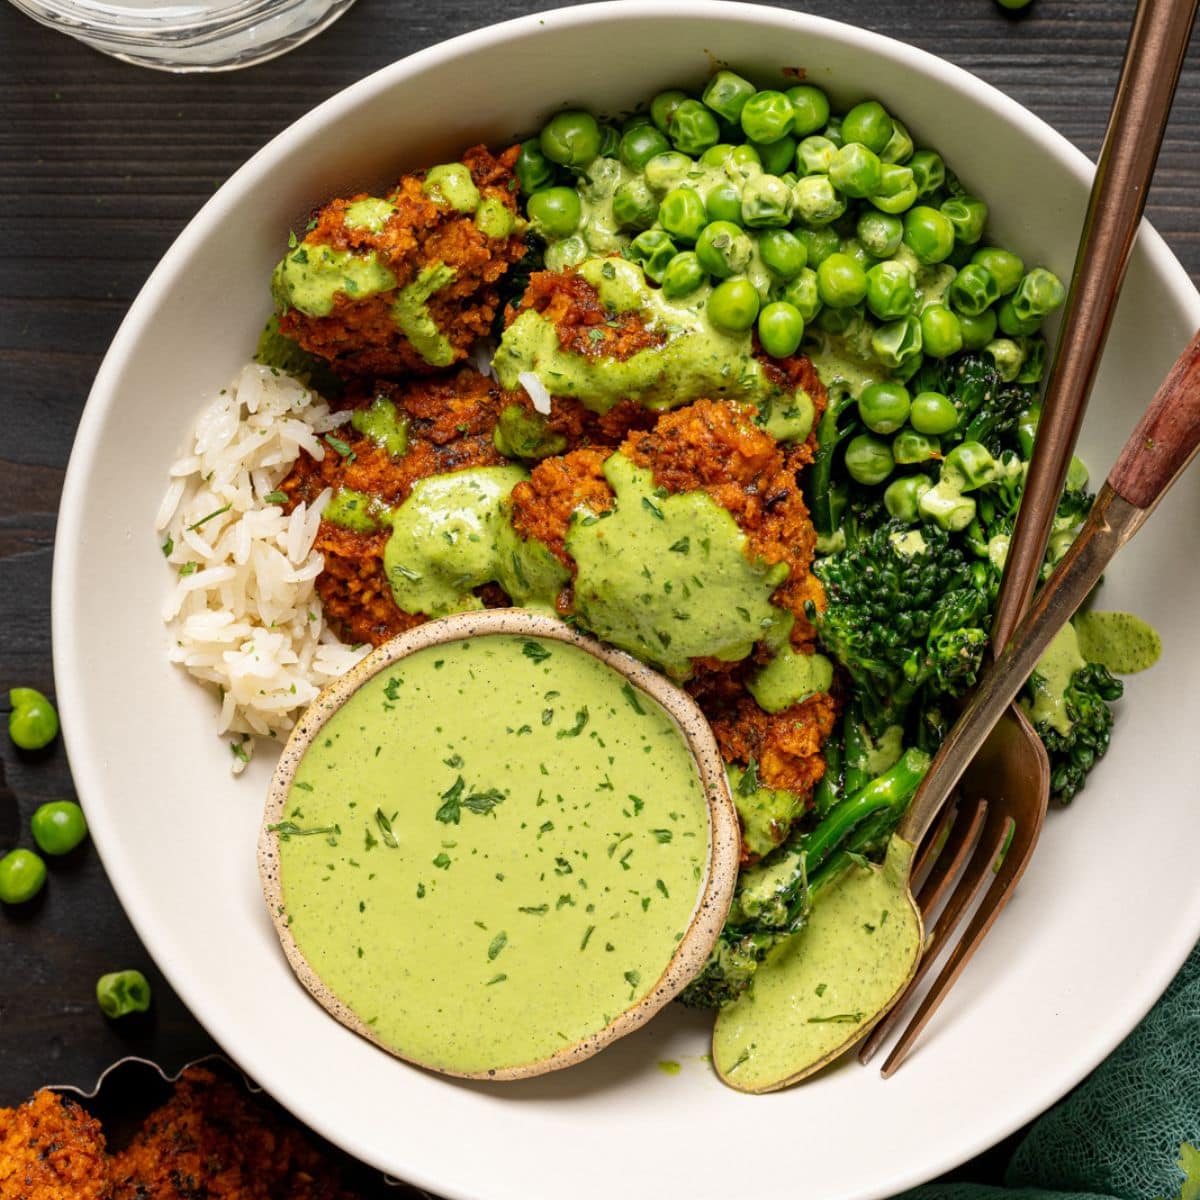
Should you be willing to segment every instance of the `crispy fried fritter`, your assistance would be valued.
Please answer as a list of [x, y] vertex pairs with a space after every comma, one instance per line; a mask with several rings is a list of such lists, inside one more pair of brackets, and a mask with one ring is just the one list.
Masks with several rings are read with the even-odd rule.
[[[624, 360], [642, 350], [663, 345], [666, 340], [665, 334], [648, 329], [637, 312], [614, 314], [604, 307], [595, 288], [573, 271], [561, 272], [534, 272], [518, 309], [535, 309], [556, 325], [560, 344], [564, 350], [592, 358], [606, 357]], [[516, 314], [510, 310], [508, 315], [510, 319]]]
[[754, 409], [746, 405], [727, 402], [699, 401], [689, 406], [663, 414], [651, 431], [631, 433], [620, 450], [637, 465], [651, 471], [656, 484], [674, 493], [702, 490], [730, 513], [746, 536], [749, 556], [771, 563], [787, 562], [790, 576], [773, 594], [772, 601], [796, 617], [792, 638], [797, 647], [809, 648], [816, 634], [804, 614], [804, 602], [810, 598], [823, 607], [823, 593], [811, 570], [816, 535], [792, 468], [778, 442], [753, 422]]
[[612, 452], [609, 448], [587, 448], [544, 460], [533, 470], [529, 481], [517, 484], [512, 493], [512, 525], [524, 539], [539, 539], [573, 573], [576, 566], [565, 548], [565, 537], [573, 514], [581, 509], [596, 513], [608, 511], [614, 506], [614, 495], [603, 473], [603, 465]]
[[0, 1200], [108, 1200], [111, 1194], [111, 1176], [101, 1124], [75, 1103], [45, 1089], [17, 1108], [0, 1109]]
[[181, 1077], [170, 1100], [148, 1118], [127, 1149], [112, 1157], [113, 1200], [352, 1200], [353, 1194], [344, 1188], [339, 1172], [311, 1143], [301, 1129], [283, 1121], [261, 1103], [253, 1101], [242, 1088], [200, 1068], [191, 1068]]
[[[311, 502], [326, 488], [343, 488], [373, 496], [385, 507], [399, 506], [422, 478], [472, 467], [501, 465], [508, 461], [493, 447], [492, 436], [498, 414], [508, 399], [489, 379], [466, 367], [451, 377], [412, 381], [405, 385], [380, 383], [371, 394], [386, 397], [407, 420], [408, 452], [394, 458], [368, 437], [345, 425], [337, 435], [352, 451], [344, 455], [329, 448], [320, 461], [303, 452], [281, 487], [292, 503]], [[382, 564], [388, 533], [386, 528], [362, 533], [322, 520], [314, 547], [325, 556], [325, 566], [315, 585], [327, 620], [348, 641], [378, 644], [427, 619], [397, 608]]]
[[[474, 216], [435, 202], [421, 190], [426, 172], [404, 176], [386, 199], [396, 208], [378, 228], [346, 224], [346, 210], [355, 202], [370, 198], [365, 194], [330, 201], [316, 216], [299, 249], [326, 246], [359, 254], [372, 253], [396, 277], [396, 289], [356, 298], [339, 291], [328, 316], [312, 316], [291, 307], [280, 316], [280, 331], [345, 374], [364, 376], [401, 376], [432, 371], [448, 364], [430, 364], [401, 332], [390, 311], [398, 290], [414, 280], [423, 269], [440, 263], [454, 269], [454, 277], [426, 300], [429, 315], [453, 349], [453, 362], [465, 358], [472, 344], [491, 330], [499, 302], [498, 281], [525, 252], [525, 240], [517, 229], [505, 238], [490, 238], [476, 226]], [[466, 150], [462, 158], [482, 196], [499, 202], [516, 215], [515, 184], [512, 169], [519, 147], [513, 146], [496, 158], [483, 145]]]

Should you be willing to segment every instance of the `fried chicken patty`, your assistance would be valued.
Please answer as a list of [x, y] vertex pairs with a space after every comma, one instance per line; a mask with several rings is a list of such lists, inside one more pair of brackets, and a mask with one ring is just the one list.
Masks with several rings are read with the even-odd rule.
[[[395, 287], [358, 296], [339, 289], [326, 316], [305, 312], [291, 303], [285, 287], [277, 290], [281, 332], [346, 375], [392, 377], [440, 369], [465, 358], [471, 346], [490, 331], [499, 305], [498, 281], [526, 252], [517, 216], [513, 167], [519, 147], [513, 146], [496, 158], [484, 145], [467, 149], [462, 158], [482, 199], [502, 205], [514, 222], [511, 234], [492, 238], [478, 225], [473, 214], [436, 201], [422, 189], [428, 172], [403, 176], [385, 200], [395, 209], [380, 221], [347, 224], [347, 210], [372, 198], [365, 193], [332, 200], [317, 212], [300, 245], [289, 250], [284, 263], [310, 264], [322, 247], [357, 256], [371, 256], [395, 277]], [[452, 269], [453, 275], [423, 301], [435, 330], [446, 342], [445, 357], [433, 361], [399, 327], [393, 308], [401, 291], [430, 266]]]
[[102, 1126], [79, 1105], [45, 1089], [17, 1108], [0, 1109], [0, 1200], [107, 1200], [111, 1195], [111, 1173]]

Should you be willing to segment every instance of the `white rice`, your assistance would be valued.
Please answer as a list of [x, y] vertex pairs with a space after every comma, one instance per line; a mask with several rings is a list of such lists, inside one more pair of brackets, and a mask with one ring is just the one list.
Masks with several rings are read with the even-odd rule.
[[522, 372], [518, 374], [518, 381], [530, 397], [535, 411], [544, 415], [549, 415], [552, 409], [551, 396], [548, 390], [535, 373], [531, 372]]
[[309, 507], [302, 503], [286, 516], [280, 504], [266, 500], [290, 471], [302, 448], [320, 461], [327, 450], [319, 436], [350, 420], [350, 413], [331, 413], [324, 401], [292, 377], [252, 362], [197, 418], [186, 451], [169, 469], [170, 481], [155, 521], [174, 582], [162, 612], [171, 635], [170, 660], [182, 664], [193, 677], [215, 685], [220, 702], [218, 733], [229, 738], [235, 774], [245, 768], [258, 738], [275, 739], [278, 745], [322, 687], [367, 655], [369, 648], [343, 645], [326, 627], [313, 583], [323, 568], [323, 556], [312, 550], [322, 511], [333, 493], [327, 488]]

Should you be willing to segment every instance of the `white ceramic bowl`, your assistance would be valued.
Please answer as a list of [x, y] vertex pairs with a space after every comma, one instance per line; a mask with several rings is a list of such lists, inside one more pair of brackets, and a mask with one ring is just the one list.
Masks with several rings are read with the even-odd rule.
[[[703, 82], [715, 55], [767, 82], [784, 66], [801, 67], [841, 103], [876, 95], [990, 201], [995, 235], [1027, 257], [1068, 275], [1092, 171], [1086, 159], [1031, 114], [963, 71], [896, 42], [824, 20], [747, 4], [661, 1], [574, 7], [472, 33], [386, 68], [321, 105], [262, 150], [214, 196], [172, 247], [134, 304], [101, 369], [81, 424], [62, 500], [53, 594], [56, 681], [68, 751], [97, 845], [115, 887], [144, 941], [185, 1002], [240, 1065], [301, 1118], [363, 1159], [447, 1196], [510, 1200], [564, 1193], [580, 1200], [682, 1195], [706, 1198], [878, 1197], [934, 1176], [998, 1140], [1057, 1099], [1113, 1048], [1162, 991], [1200, 933], [1200, 889], [1195, 870], [1200, 708], [1192, 597], [1200, 592], [1200, 559], [1194, 554], [1200, 473], [1184, 480], [1108, 576], [1104, 605], [1134, 608], [1162, 630], [1167, 653], [1153, 672], [1130, 680], [1112, 751], [1071, 811], [1053, 814], [1021, 891], [904, 1069], [891, 1082], [849, 1063], [789, 1093], [753, 1099], [722, 1088], [705, 1062], [707, 1018], [677, 1008], [572, 1072], [503, 1087], [449, 1082], [400, 1063], [331, 1020], [303, 991], [281, 953], [258, 889], [254, 851], [271, 756], [234, 782], [211, 698], [167, 664], [158, 610], [169, 581], [151, 526], [169, 464], [202, 401], [226, 384], [249, 353], [269, 306], [267, 279], [287, 234], [321, 198], [374, 185], [480, 140], [502, 144], [566, 101], [617, 112], [667, 85]], [[1142, 230], [1080, 451], [1101, 474], [1172, 361], [1200, 321], [1200, 299], [1156, 234]], [[668, 1058], [683, 1064], [674, 1077], [657, 1069]]]

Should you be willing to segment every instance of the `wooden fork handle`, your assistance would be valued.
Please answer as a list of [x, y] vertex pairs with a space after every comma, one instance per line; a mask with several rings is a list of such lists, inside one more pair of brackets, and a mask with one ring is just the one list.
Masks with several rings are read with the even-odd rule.
[[1199, 331], [1175, 364], [1128, 441], [1108, 476], [1108, 485], [1120, 496], [1138, 509], [1151, 511], [1200, 449], [1200, 335]]

